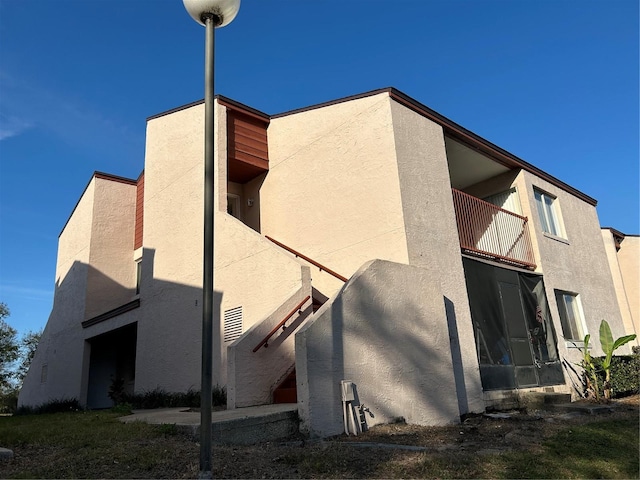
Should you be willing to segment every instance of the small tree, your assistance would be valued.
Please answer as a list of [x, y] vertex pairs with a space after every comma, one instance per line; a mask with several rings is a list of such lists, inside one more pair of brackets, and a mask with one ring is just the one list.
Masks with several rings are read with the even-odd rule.
[[3, 393], [13, 388], [13, 384], [12, 379], [16, 376], [11, 367], [15, 361], [19, 358], [20, 351], [17, 339], [17, 331], [4, 320], [10, 315], [9, 309], [5, 303], [0, 302], [0, 392]]
[[16, 377], [18, 384], [18, 388], [20, 388], [24, 379], [28, 372], [42, 334], [42, 330], [36, 332], [30, 331], [25, 334], [21, 339], [19, 345], [19, 363], [16, 372]]

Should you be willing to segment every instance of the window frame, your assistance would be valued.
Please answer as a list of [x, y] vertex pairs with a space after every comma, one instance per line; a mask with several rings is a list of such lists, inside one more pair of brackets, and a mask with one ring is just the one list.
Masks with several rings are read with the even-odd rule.
[[566, 234], [564, 230], [562, 219], [557, 197], [534, 186], [534, 199], [542, 230], [546, 234], [556, 237], [566, 239]]
[[[584, 338], [589, 332], [586, 323], [580, 295], [577, 293], [556, 289], [554, 290], [563, 336], [567, 345], [579, 346], [583, 344]], [[566, 326], [571, 331], [567, 334]], [[569, 302], [565, 301], [569, 298], [573, 299]], [[579, 338], [571, 338], [575, 335]]]
[[142, 260], [141, 258], [135, 262], [136, 264], [136, 280], [135, 295], [137, 298], [140, 294], [141, 289], [142, 269]]

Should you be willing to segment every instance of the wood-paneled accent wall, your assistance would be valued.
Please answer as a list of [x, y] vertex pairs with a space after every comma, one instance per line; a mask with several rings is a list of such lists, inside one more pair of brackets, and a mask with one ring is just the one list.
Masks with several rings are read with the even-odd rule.
[[243, 183], [268, 170], [268, 154], [267, 133], [268, 121], [252, 114], [227, 107], [227, 132], [229, 172], [229, 179], [234, 182]]

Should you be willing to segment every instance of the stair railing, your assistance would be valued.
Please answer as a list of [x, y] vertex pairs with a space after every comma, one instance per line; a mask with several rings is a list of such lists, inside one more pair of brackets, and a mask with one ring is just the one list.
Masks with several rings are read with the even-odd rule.
[[283, 320], [278, 323], [263, 339], [253, 350], [254, 353], [258, 351], [263, 345], [267, 348], [269, 339], [281, 328], [284, 330], [286, 329], [286, 322], [296, 313], [301, 314], [302, 312], [301, 307], [312, 297], [307, 296], [286, 315]]
[[341, 275], [308, 257], [293, 249], [270, 237], [265, 235], [265, 239], [266, 238], [277, 245], [293, 254], [297, 257], [301, 258], [311, 264], [315, 266], [321, 270], [326, 272], [338, 279], [344, 282], [347, 282], [347, 278]]

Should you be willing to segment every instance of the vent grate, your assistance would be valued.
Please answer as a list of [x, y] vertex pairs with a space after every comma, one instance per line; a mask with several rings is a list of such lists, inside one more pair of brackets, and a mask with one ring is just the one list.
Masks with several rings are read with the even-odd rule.
[[243, 319], [242, 306], [224, 311], [224, 342], [226, 343], [234, 341], [242, 335], [242, 327]]

